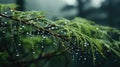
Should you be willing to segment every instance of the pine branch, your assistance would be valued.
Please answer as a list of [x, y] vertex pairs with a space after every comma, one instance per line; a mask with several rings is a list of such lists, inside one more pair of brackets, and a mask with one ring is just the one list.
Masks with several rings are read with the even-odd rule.
[[[49, 27], [42, 28], [39, 26], [34, 24], [28, 23], [29, 21], [39, 18], [44, 18], [46, 16], [42, 16], [34, 18], [27, 20], [21, 20], [17, 19], [12, 16], [9, 16], [4, 14], [0, 14], [1, 17], [3, 17], [16, 21], [21, 22], [25, 24], [35, 26], [33, 27], [39, 28], [36, 30], [40, 31], [41, 30], [45, 32], [47, 32], [55, 36], [56, 37], [66, 38], [69, 37], [69, 36], [56, 33], [51, 30], [49, 30], [47, 29], [57, 25], [53, 24], [50, 24]], [[71, 35], [70, 37], [77, 37], [72, 35]], [[46, 21], [47, 21], [47, 20], [46, 19]]]

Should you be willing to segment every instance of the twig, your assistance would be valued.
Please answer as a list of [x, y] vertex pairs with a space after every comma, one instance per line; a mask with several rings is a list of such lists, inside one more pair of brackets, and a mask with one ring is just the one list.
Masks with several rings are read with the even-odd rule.
[[[0, 16], [11, 19], [12, 20], [22, 22], [22, 23], [35, 26], [37, 28], [39, 29], [37, 30], [41, 30], [49, 33], [55, 36], [56, 37], [68, 37], [70, 36], [60, 34], [56, 33], [51, 30], [46, 29], [47, 27], [45, 29], [37, 25], [29, 23], [28, 22], [37, 18], [33, 18], [28, 20], [21, 20], [17, 19], [12, 16], [9, 16], [4, 14], [0, 14]], [[43, 18], [45, 16], [40, 16], [42, 17], [36, 17], [39, 18]], [[74, 35], [72, 36], [69, 37], [76, 37]], [[50, 26], [54, 26], [56, 25], [52, 25]]]

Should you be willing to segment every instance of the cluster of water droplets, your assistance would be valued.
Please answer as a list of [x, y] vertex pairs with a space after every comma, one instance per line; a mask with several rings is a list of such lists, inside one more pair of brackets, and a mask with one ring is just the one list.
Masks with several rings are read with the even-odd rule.
[[[87, 42], [80, 42], [79, 45], [84, 45], [82, 46], [84, 47], [80, 46], [78, 49], [77, 42], [77, 40], [76, 42], [75, 38], [71, 44], [71, 51], [70, 51], [72, 56], [72, 60], [77, 64], [82, 64], [92, 62], [89, 60], [93, 58], [91, 54], [92, 54], [91, 51], [89, 51], [90, 44]], [[94, 56], [94, 61], [96, 59]]]
[[[15, 38], [14, 40], [13, 35], [19, 32], [13, 30], [17, 29], [16, 28], [15, 24], [14, 27], [11, 22], [10, 24], [10, 20], [1, 16], [0, 17], [0, 30], [3, 36], [7, 34], [9, 32], [7, 31], [11, 32], [10, 35], [11, 33], [11, 37], [13, 45], [15, 49], [16, 55], [17, 57], [20, 56], [18, 52], [19, 52], [17, 48], [17, 46], [15, 42]], [[7, 9], [0, 12], [0, 13], [4, 15], [8, 16], [12, 15], [13, 10], [8, 8], [5, 8]], [[10, 26], [11, 31], [9, 30], [6, 28], [8, 27]], [[20, 46], [21, 46], [21, 44], [17, 44]]]
[[[76, 46], [77, 44], [77, 42], [73, 40], [73, 43], [72, 41], [70, 42], [64, 41], [65, 46], [69, 47], [70, 45], [71, 47], [72, 60], [76, 62], [76, 64], [80, 63], [84, 64], [86, 61], [90, 61], [88, 60], [90, 57], [90, 52], [89, 51], [85, 51], [81, 50], [82, 48], [81, 49]], [[34, 30], [30, 31], [28, 31], [27, 30], [26, 35], [30, 37], [31, 40], [33, 37], [37, 35], [43, 37], [42, 38], [41, 43], [41, 45], [40, 45], [42, 49], [45, 48], [44, 43], [45, 39], [49, 37], [50, 38], [52, 38], [51, 36], [52, 35], [46, 32], [41, 31], [37, 31], [37, 33], [34, 32]], [[3, 29], [5, 29], [8, 22], [6, 21], [3, 22], [2, 23], [1, 21], [0, 26], [2, 30], [2, 34], [3, 33], [7, 32]], [[16, 56], [19, 57], [20, 55], [19, 51], [17, 47], [18, 47], [22, 46], [21, 40], [18, 44], [18, 46], [15, 45], [17, 44], [13, 45], [15, 46]], [[90, 46], [89, 43], [85, 42], [80, 42], [80, 45], [83, 45], [84, 49], [88, 50], [87, 49], [89, 48], [86, 48]], [[21, 33], [22, 31], [26, 26], [21, 24], [20, 23], [19, 29], [20, 31], [19, 32], [15, 31], [13, 32], [16, 33]], [[46, 28], [49, 30], [50, 30], [54, 31], [59, 29], [59, 28], [55, 26], [53, 27]], [[32, 46], [32, 54], [33, 54], [37, 53], [35, 51], [35, 44], [32, 44], [31, 48]], [[54, 46], [58, 45], [58, 40], [57, 42], [56, 38], [53, 37], [53, 41], [53, 45], [56, 45]], [[67, 33], [67, 31], [65, 30], [60, 30], [59, 33], [62, 34], [66, 35]], [[43, 23], [39, 24], [44, 27], [45, 27], [47, 26]], [[13, 27], [12, 25], [12, 30], [13, 28], [16, 29], [17, 27], [15, 24]], [[10, 14], [8, 12], [4, 12], [5, 15]], [[2, 17], [0, 15], [0, 21]], [[96, 28], [96, 30], [99, 30], [99, 28]], [[96, 60], [95, 56], [93, 59]], [[98, 52], [95, 54], [100, 54]], [[70, 33], [73, 33], [71, 30]], [[11, 12], [14, 10], [10, 10]], [[64, 23], [67, 24], [67, 22]], [[62, 24], [61, 27], [63, 27]], [[34, 35], [35, 33], [36, 35]], [[13, 36], [13, 33], [12, 34]]]

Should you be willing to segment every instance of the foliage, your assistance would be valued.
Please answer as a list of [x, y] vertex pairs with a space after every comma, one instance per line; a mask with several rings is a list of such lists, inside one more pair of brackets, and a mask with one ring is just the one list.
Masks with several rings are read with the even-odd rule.
[[[43, 64], [45, 67], [49, 67], [50, 65], [48, 64], [53, 64], [53, 60], [56, 64], [56, 67], [58, 63], [60, 66], [61, 67], [64, 67], [64, 65], [62, 66], [62, 64], [63, 64], [67, 65], [67, 63], [65, 62], [69, 61], [76, 60], [75, 58], [81, 55], [85, 54], [88, 56], [92, 57], [93, 64], [97, 58], [96, 57], [96, 53], [100, 53], [98, 54], [105, 58], [107, 57], [105, 55], [110, 52], [111, 52], [120, 57], [120, 30], [114, 28], [98, 25], [91, 21], [81, 18], [76, 18], [72, 20], [69, 20], [62, 18], [58, 20], [54, 21], [46, 19], [43, 13], [38, 11], [24, 11], [26, 12], [16, 11], [15, 9], [15, 5], [5, 4], [0, 4], [0, 51], [0, 65], [3, 66], [19, 66], [42, 67]], [[86, 60], [85, 57], [84, 60]], [[113, 37], [115, 36], [116, 38]]]

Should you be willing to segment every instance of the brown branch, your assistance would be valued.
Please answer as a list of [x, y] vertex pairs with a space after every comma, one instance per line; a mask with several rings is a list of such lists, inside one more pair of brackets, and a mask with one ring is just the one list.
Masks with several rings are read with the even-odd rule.
[[1, 17], [3, 17], [11, 19], [17, 21], [26, 22], [30, 22], [28, 21], [34, 20], [38, 18], [44, 18], [46, 16], [41, 16], [33, 18], [26, 20], [22, 20], [22, 21], [18, 19], [14, 18], [12, 17], [14, 16], [9, 16], [4, 14], [0, 14]]
[[[66, 38], [70, 36], [60, 34], [56, 33], [51, 30], [45, 29], [37, 25], [29, 23], [28, 22], [37, 18], [33, 18], [28, 20], [21, 20], [17, 19], [12, 16], [9, 16], [4, 14], [0, 14], [0, 16], [10, 19], [16, 21], [22, 22], [22, 23], [35, 26], [37, 28], [39, 29], [37, 30], [41, 30], [49, 33], [55, 36], [56, 37], [66, 37]], [[45, 16], [40, 16], [42, 17], [36, 17], [39, 18], [43, 18]], [[56, 26], [53, 24], [49, 25], [52, 26]], [[69, 37], [76, 37], [74, 35], [72, 36]], [[46, 26], [46, 28], [47, 28], [47, 27]]]

